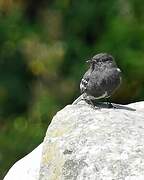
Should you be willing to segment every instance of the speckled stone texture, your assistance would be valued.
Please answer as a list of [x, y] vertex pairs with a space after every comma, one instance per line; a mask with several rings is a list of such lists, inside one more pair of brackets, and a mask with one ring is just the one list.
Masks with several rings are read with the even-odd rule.
[[144, 180], [144, 102], [133, 103], [126, 106], [120, 105], [115, 105], [117, 108], [108, 108], [104, 106], [95, 109], [81, 101], [79, 104], [67, 106], [55, 115], [47, 131], [44, 141], [39, 180]]

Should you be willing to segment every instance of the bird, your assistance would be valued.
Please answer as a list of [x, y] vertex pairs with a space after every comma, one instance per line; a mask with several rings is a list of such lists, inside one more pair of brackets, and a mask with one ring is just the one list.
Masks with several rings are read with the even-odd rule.
[[83, 98], [86, 102], [92, 104], [90, 105], [94, 105], [93, 102], [93, 100], [97, 100], [106, 99], [106, 100], [108, 107], [113, 107], [113, 106], [108, 100], [109, 97], [114, 93], [116, 89], [120, 86], [122, 77], [121, 76], [121, 71], [118, 67], [113, 56], [107, 53], [99, 53], [88, 60], [85, 62], [89, 63], [89, 68], [83, 76], [80, 83], [80, 89], [82, 100]]

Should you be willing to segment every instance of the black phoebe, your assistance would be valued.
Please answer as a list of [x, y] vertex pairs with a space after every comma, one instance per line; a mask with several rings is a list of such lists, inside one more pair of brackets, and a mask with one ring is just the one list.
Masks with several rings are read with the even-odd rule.
[[[120, 85], [121, 79], [121, 70], [118, 68], [114, 59], [112, 56], [106, 53], [102, 53], [95, 55], [93, 58], [87, 61], [90, 65], [90, 67], [83, 77], [80, 84], [80, 89], [82, 96], [83, 99], [92, 104], [92, 100], [99, 99], [105, 99], [109, 98], [118, 87]], [[108, 105], [111, 106], [110, 102]]]

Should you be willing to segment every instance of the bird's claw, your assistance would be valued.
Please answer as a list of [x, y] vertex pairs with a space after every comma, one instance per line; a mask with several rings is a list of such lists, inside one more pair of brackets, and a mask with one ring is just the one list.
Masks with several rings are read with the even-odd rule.
[[109, 102], [107, 104], [108, 109], [109, 108], [114, 108], [115, 110], [116, 106], [115, 105]]

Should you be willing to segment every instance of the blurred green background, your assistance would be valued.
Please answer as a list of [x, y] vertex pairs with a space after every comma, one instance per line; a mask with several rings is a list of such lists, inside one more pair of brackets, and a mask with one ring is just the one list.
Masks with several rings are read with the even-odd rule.
[[140, 0], [103, 0], [99, 1], [81, 0], [40, 0], [0, 0], [0, 179], [2, 179], [12, 164], [35, 148], [43, 140], [47, 127], [51, 120], [54, 114], [68, 104], [72, 103], [75, 98], [79, 95], [79, 83], [82, 76], [87, 67], [85, 63], [86, 59], [92, 57], [95, 53], [106, 52], [110, 53], [115, 57], [117, 62], [123, 73], [123, 83], [118, 91], [112, 96], [112, 101], [123, 104], [143, 100], [144, 94], [144, 13], [143, 9], [144, 5], [144, 1]]

